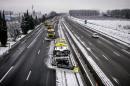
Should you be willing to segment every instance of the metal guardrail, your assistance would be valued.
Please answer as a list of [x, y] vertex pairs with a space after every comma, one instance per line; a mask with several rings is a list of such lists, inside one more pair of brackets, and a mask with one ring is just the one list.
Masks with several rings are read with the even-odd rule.
[[82, 74], [85, 80], [85, 83], [89, 86], [96, 86], [96, 82], [93, 77], [91, 73], [90, 72], [90, 71], [84, 62], [83, 59], [81, 59], [82, 56], [81, 55], [78, 51], [79, 49], [74, 46], [76, 45], [72, 42], [75, 42], [71, 40], [73, 39], [68, 35], [70, 34], [65, 33], [65, 35], [66, 35], [70, 45], [75, 54], [75, 57], [77, 61], [80, 68]]

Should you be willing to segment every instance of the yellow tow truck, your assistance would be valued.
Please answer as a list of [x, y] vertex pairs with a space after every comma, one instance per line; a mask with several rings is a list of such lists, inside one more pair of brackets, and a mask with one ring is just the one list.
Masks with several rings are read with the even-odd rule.
[[58, 38], [55, 40], [53, 53], [52, 62], [52, 66], [57, 66], [59, 68], [69, 69], [73, 70], [74, 67], [71, 62], [70, 57], [70, 51], [68, 47], [68, 45], [65, 39], [61, 38]]
[[69, 51], [68, 45], [65, 39], [61, 38], [57, 38], [55, 41], [54, 49], [53, 54], [55, 56], [68, 56], [70, 53], [70, 49]]
[[55, 38], [55, 33], [54, 29], [48, 29], [47, 32], [47, 37], [51, 39]]
[[51, 40], [56, 38], [55, 29], [54, 31], [53, 25], [49, 24], [51, 25], [48, 25], [47, 30], [47, 35], [46, 40]]

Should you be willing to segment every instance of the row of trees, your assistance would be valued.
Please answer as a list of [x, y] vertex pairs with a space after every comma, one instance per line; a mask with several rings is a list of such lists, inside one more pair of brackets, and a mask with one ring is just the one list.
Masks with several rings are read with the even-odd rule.
[[38, 18], [36, 15], [35, 20], [32, 15], [29, 15], [28, 9], [26, 13], [24, 13], [24, 15], [22, 17], [22, 21], [21, 26], [22, 32], [23, 34], [27, 34], [28, 30], [30, 30], [34, 29], [36, 25], [40, 24], [40, 23], [45, 21], [46, 17], [45, 19], [45, 15], [42, 16], [42, 18]]
[[35, 24], [34, 26], [34, 20], [31, 14], [30, 16], [27, 10], [27, 13], [24, 13], [23, 17], [22, 15], [22, 20], [21, 27], [23, 34], [27, 34], [28, 30], [34, 29]]
[[[41, 24], [39, 23], [46, 21], [44, 20], [49, 19], [55, 16], [56, 16], [56, 12], [51, 12], [49, 16], [45, 17], [45, 15], [42, 16], [42, 18], [37, 18], [37, 17], [36, 15], [35, 20], [32, 16], [31, 14], [30, 16], [28, 11], [25, 13], [24, 14], [22, 17], [21, 27], [22, 31], [23, 34], [27, 34], [28, 30], [30, 30], [34, 29], [36, 25]], [[7, 33], [8, 35], [7, 30], [7, 26], [5, 16], [4, 10], [2, 13], [0, 10], [0, 46], [5, 47], [7, 43], [8, 36]]]
[[106, 16], [118, 18], [123, 18], [130, 19], [130, 9], [124, 9], [120, 10], [119, 9], [115, 10], [108, 10], [105, 15]]
[[2, 13], [0, 10], [0, 38], [1, 46], [5, 47], [7, 43], [7, 37], [8, 39], [7, 32], [7, 24], [6, 23], [4, 11]]

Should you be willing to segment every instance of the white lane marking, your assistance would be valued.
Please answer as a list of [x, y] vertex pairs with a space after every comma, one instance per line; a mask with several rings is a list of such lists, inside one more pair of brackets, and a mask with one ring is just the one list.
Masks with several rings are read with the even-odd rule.
[[130, 54], [130, 52], [124, 49], [121, 50], [125, 52], [128, 54]]
[[88, 41], [89, 45], [93, 45], [91, 44], [93, 43], [89, 42]]
[[40, 49], [38, 52], [39, 55], [40, 51]]
[[25, 43], [26, 41], [25, 39], [24, 42], [23, 40], [21, 44]]
[[14, 67], [13, 65], [2, 78], [0, 81], [0, 83], [3, 81], [8, 74]]
[[114, 45], [112, 42], [102, 37], [101, 38], [101, 39], [112, 45]]
[[104, 55], [101, 56], [105, 57], [106, 60], [110, 60]]
[[112, 52], [118, 56], [120, 56], [120, 54], [114, 51]]
[[81, 36], [81, 38], [84, 38], [84, 36]]
[[91, 51], [90, 51], [93, 56], [98, 60], [101, 60]]
[[88, 47], [87, 50], [91, 51], [90, 47], [89, 49]]
[[27, 48], [29, 48], [35, 43], [37, 38], [38, 38], [42, 31], [40, 29], [38, 33], [38, 34], [35, 39], [31, 42]]
[[46, 85], [47, 86], [48, 84], [49, 74], [50, 72], [47, 73]]
[[113, 77], [112, 78], [118, 85], [119, 83], [119, 82], [117, 78]]
[[29, 80], [30, 74], [31, 76], [31, 72], [30, 70], [26, 79], [27, 80]]

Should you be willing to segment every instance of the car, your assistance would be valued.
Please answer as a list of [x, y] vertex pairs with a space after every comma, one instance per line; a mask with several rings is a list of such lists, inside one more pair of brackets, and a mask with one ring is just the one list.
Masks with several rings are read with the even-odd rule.
[[99, 38], [99, 35], [97, 33], [93, 33], [92, 37], [95, 38]]

